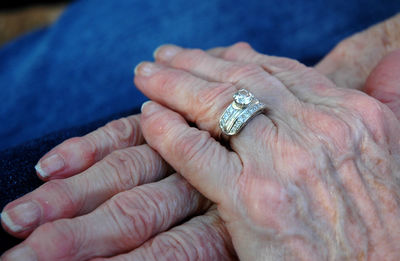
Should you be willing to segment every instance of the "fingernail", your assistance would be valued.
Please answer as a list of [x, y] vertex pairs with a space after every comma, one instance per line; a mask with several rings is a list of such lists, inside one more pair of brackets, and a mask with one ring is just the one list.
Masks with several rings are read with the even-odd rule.
[[19, 247], [5, 254], [4, 258], [7, 260], [13, 260], [18, 261], [16, 260], [32, 261], [36, 261], [37, 259], [35, 252], [28, 246], [24, 245], [25, 246]]
[[162, 61], [169, 61], [174, 57], [180, 52], [182, 51], [182, 48], [172, 45], [162, 45], [155, 50], [154, 55], [153, 53], [154, 58], [158, 59]]
[[134, 69], [134, 75], [137, 75], [138, 74], [138, 70], [139, 66], [144, 62], [140, 62], [142, 63], [137, 64]]
[[42, 159], [35, 167], [35, 168], [37, 172], [41, 177], [46, 178], [58, 171], [59, 171], [64, 168], [65, 164], [65, 163], [62, 157], [58, 154], [53, 154], [52, 156]]
[[146, 105], [150, 103], [152, 101], [147, 101], [143, 103], [141, 107], [141, 111], [143, 112], [143, 109]]
[[144, 115], [149, 115], [153, 113], [157, 108], [156, 103], [155, 103], [152, 101], [147, 101], [142, 104], [141, 110]]
[[36, 203], [31, 202], [27, 202], [19, 205], [9, 210], [1, 212], [1, 219], [4, 225], [8, 227], [11, 231], [16, 232], [20, 232], [28, 229], [34, 225], [39, 221], [41, 213], [40, 209]]
[[157, 47], [153, 53], [153, 58], [155, 58], [156, 59], [160, 51], [165, 45], [160, 45], [162, 46]]
[[135, 67], [135, 75], [147, 76], [147, 77], [152, 75], [161, 69], [160, 66], [157, 65], [153, 63], [147, 62], [142, 62]]
[[144, 103], [143, 102], [141, 110], [143, 115], [148, 116], [152, 114], [160, 108], [160, 106], [156, 103], [152, 101], [148, 101]]

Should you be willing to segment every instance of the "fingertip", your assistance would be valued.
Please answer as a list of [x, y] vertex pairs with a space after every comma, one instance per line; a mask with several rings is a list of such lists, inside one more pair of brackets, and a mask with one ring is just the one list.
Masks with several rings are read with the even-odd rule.
[[40, 206], [36, 203], [32, 201], [25, 201], [27, 202], [16, 204], [11, 204], [6, 207], [1, 214], [1, 222], [4, 228], [12, 234], [16, 236], [22, 237], [37, 227], [40, 221], [41, 215], [41, 210]]
[[17, 233], [23, 230], [23, 227], [15, 224], [12, 219], [11, 219], [6, 211], [3, 211], [0, 216], [1, 217], [1, 221], [3, 226], [12, 232]]
[[[151, 103], [151, 101], [147, 101], [143, 103], [141, 107], [141, 111], [143, 114], [144, 108], [144, 107], [150, 103]], [[147, 113], [147, 110], [146, 111]]]
[[90, 167], [96, 160], [96, 147], [82, 137], [76, 137], [67, 140], [54, 148], [42, 157], [36, 165], [35, 168], [38, 177], [43, 180], [47, 180], [57, 178], [65, 178], [76, 174]]
[[161, 45], [159, 46], [154, 50], [153, 54], [153, 58], [156, 59], [158, 58], [156, 58], [161, 49], [166, 45]]
[[42, 168], [40, 162], [39, 162], [35, 165], [34, 169], [35, 167], [36, 172], [39, 177], [40, 178], [44, 180], [48, 178], [49, 176]]
[[167, 62], [172, 60], [177, 54], [183, 50], [182, 48], [172, 44], [167, 44], [159, 46], [155, 51], [154, 50], [153, 57], [157, 60]]
[[159, 145], [159, 138], [163, 136], [168, 130], [171, 126], [171, 124], [174, 120], [174, 112], [173, 112], [166, 108], [153, 101], [147, 101], [142, 107], [141, 121], [143, 134], [147, 141], [151, 145], [155, 145], [155, 146]]
[[[161, 111], [165, 108], [156, 102], [152, 101], [148, 101], [144, 103], [143, 102], [141, 109], [142, 115], [142, 120], [148, 120], [148, 119], [153, 117], [156, 113]], [[142, 123], [143, 125], [143, 122]]]
[[35, 167], [36, 172], [40, 178], [45, 180], [49, 178], [50, 176], [54, 176], [55, 174], [60, 172], [64, 170], [65, 169], [67, 165], [63, 157], [60, 153], [53, 152], [45, 156], [41, 159], [39, 161]]
[[143, 62], [141, 62], [135, 66], [134, 71], [134, 75], [137, 75], [138, 74], [138, 70], [139, 68]]

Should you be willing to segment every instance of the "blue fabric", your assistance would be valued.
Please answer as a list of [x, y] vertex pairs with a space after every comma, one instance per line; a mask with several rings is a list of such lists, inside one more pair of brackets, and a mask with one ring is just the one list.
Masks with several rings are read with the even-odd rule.
[[315, 63], [341, 39], [372, 24], [387, 18], [400, 10], [400, 0], [337, 0], [333, 1], [319, 0], [310, 1], [296, 0], [289, 1], [273, 0], [264, 1], [252, 0], [229, 1], [225, 0], [206, 1], [178, 0], [161, 1], [119, 0], [83, 0], [72, 3], [59, 20], [53, 26], [29, 34], [0, 48], [0, 149], [12, 146], [57, 130], [87, 123], [137, 106], [146, 99], [132, 86], [133, 67], [142, 60], [152, 60], [152, 51], [161, 43], [174, 43], [188, 47], [206, 48], [229, 45], [238, 41], [248, 41], [258, 50], [265, 53], [296, 58], [308, 64]]

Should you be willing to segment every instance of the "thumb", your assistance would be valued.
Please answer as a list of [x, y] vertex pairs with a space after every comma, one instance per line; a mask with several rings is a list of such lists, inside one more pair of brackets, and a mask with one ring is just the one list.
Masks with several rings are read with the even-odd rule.
[[372, 71], [368, 77], [364, 86], [363, 91], [387, 105], [395, 114], [398, 119], [400, 119], [400, 49], [395, 50], [384, 57]]

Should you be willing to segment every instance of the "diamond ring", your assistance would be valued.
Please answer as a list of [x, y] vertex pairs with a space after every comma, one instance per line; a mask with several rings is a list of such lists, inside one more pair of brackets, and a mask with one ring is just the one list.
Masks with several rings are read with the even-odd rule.
[[226, 109], [222, 115], [219, 122], [221, 130], [223, 131], [223, 133], [230, 136], [238, 134], [243, 127], [254, 117], [259, 114], [266, 108], [266, 105], [262, 103], [251, 93], [245, 89], [241, 89], [233, 95], [233, 101]]

